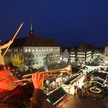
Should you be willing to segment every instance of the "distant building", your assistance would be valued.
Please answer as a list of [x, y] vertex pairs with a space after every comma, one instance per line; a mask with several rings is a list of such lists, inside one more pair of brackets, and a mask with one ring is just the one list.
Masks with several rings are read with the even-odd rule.
[[89, 45], [83, 44], [78, 47], [65, 48], [63, 51], [62, 55], [64, 56], [62, 56], [63, 58], [62, 57], [63, 61], [65, 60], [66, 62], [66, 60], [70, 63], [83, 63], [90, 62], [90, 61], [92, 57], [92, 51], [91, 47], [87, 46]]
[[106, 46], [104, 50], [104, 60], [107, 64], [108, 62], [108, 46]]
[[60, 46], [58, 46], [56, 42], [54, 40], [47, 38], [42, 38], [36, 37], [36, 36], [32, 27], [32, 23], [31, 22], [31, 27], [29, 36], [17, 39], [15, 39], [8, 51], [7, 53], [7, 57], [8, 55], [13, 65], [17, 67], [25, 67], [29, 66], [27, 67], [38, 68], [42, 67], [47, 64], [44, 63], [54, 64], [58, 62], [59, 62], [60, 56]]
[[67, 63], [69, 61], [69, 57], [70, 55], [68, 49], [65, 49], [63, 53], [63, 57], [62, 55], [63, 59], [63, 61]]

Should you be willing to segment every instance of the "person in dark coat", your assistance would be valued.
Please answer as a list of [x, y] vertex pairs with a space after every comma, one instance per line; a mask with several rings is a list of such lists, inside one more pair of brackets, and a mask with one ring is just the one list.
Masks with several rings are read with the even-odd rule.
[[0, 108], [48, 108], [47, 105], [49, 104], [50, 107], [50, 105], [53, 106], [49, 108], [56, 108], [55, 107], [49, 103], [47, 102], [46, 103], [47, 96], [43, 90], [43, 82], [45, 78], [45, 77], [44, 73], [42, 76], [41, 72], [37, 72], [32, 75], [32, 82], [30, 83], [25, 84], [25, 85], [17, 83], [16, 78], [12, 75], [10, 71], [6, 69], [1, 69], [0, 72]]

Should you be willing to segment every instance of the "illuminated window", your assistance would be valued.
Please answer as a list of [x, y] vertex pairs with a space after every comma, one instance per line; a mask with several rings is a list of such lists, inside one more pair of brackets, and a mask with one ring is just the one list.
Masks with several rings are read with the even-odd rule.
[[28, 49], [28, 53], [29, 52], [32, 50]]
[[27, 49], [25, 49], [25, 52], [27, 52]]
[[9, 49], [8, 52], [12, 52], [12, 49]]
[[41, 51], [41, 49], [38, 50]]
[[11, 56], [12, 57], [13, 57], [12, 53]]
[[18, 56], [14, 55], [15, 58]]
[[18, 52], [18, 49], [16, 49], [16, 52]]
[[34, 49], [32, 49], [32, 52], [34, 52]]

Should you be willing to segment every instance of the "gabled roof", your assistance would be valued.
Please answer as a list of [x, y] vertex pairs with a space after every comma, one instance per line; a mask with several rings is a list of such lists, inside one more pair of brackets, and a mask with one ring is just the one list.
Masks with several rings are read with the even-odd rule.
[[29, 36], [27, 37], [26, 37], [15, 39], [11, 46], [12, 47], [17, 47], [30, 46], [58, 46], [56, 42], [52, 39], [48, 38], [41, 38], [33, 36]]
[[12, 47], [22, 47], [26, 46], [31, 47], [29, 46], [34, 47], [41, 46], [39, 47], [44, 46], [42, 47], [47, 46], [52, 46], [50, 47], [54, 46], [58, 46], [56, 42], [52, 39], [48, 38], [42, 38], [35, 36], [35, 35], [32, 25], [32, 20], [30, 21], [31, 25], [30, 32], [29, 36], [21, 38], [15, 39], [11, 46]]

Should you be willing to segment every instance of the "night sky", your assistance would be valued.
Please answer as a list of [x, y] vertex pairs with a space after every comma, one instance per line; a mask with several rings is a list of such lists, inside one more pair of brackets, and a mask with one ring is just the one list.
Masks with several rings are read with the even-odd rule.
[[29, 35], [30, 27], [30, 21], [32, 17], [33, 27], [37, 37], [42, 37], [51, 38], [55, 40], [60, 46], [69, 46], [78, 45], [82, 43], [87, 43], [92, 44], [95, 46], [99, 46], [108, 45], [108, 1], [106, 0], [1, 0], [0, 3], [0, 35], [1, 43], [3, 43], [6, 41], [11, 39], [15, 33], [20, 24], [24, 21], [24, 25], [19, 33], [16, 38], [24, 37]]

